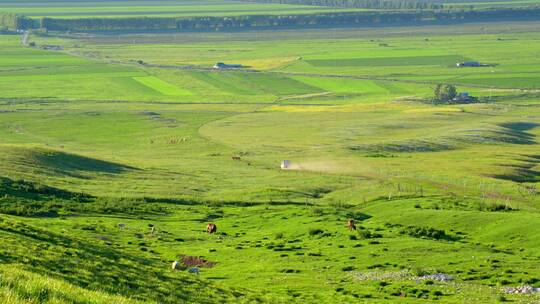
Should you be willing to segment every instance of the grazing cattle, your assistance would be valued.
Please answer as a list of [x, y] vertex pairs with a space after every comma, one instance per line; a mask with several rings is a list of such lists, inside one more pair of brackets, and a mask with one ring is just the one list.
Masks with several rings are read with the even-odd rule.
[[217, 232], [217, 226], [215, 224], [211, 223], [209, 223], [206, 228], [207, 232], [211, 234]]
[[347, 222], [347, 226], [350, 231], [355, 230], [356, 230], [356, 228], [355, 223], [353, 219], [349, 219]]
[[175, 270], [180, 268], [180, 263], [178, 261], [174, 261], [172, 264], [172, 270]]
[[188, 271], [189, 273], [193, 273], [199, 275], [200, 273], [200, 269], [196, 267], [188, 269]]
[[234, 156], [233, 155], [232, 160], [236, 161], [240, 161], [241, 159], [241, 157], [239, 156]]

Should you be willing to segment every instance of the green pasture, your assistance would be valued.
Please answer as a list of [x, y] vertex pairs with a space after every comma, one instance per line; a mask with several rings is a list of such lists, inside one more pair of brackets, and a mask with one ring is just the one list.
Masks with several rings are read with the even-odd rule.
[[[504, 295], [505, 287], [528, 285], [540, 288], [540, 240], [534, 230], [540, 222], [538, 187], [540, 180], [539, 40], [533, 25], [528, 32], [521, 30], [505, 34], [498, 25], [479, 27], [449, 26], [404, 34], [376, 37], [381, 30], [318, 32], [249, 33], [182, 34], [96, 36], [30, 34], [37, 47], [23, 47], [17, 35], [0, 35], [0, 271], [0, 303], [334, 303], [493, 303], [497, 302], [536, 303], [539, 295]], [[458, 90], [480, 98], [476, 103], [439, 105], [429, 103], [436, 83], [456, 83]], [[200, 268], [200, 275], [170, 268], [183, 254], [212, 262]], [[215, 62], [238, 63], [249, 67], [238, 70], [213, 70]], [[457, 68], [454, 61], [475, 60], [490, 66], [475, 68]], [[440, 273], [453, 277], [447, 283], [421, 276]], [[204, 232], [209, 221], [219, 226], [216, 235]], [[42, 45], [61, 45], [61, 51], [42, 50]], [[358, 230], [348, 231], [347, 219], [355, 219]], [[288, 170], [279, 169], [283, 159], [292, 162]]]
[[[1, 133], [4, 140], [1, 166], [11, 178], [47, 179], [51, 185], [72, 190], [121, 196], [149, 194], [160, 197], [204, 197], [208, 199], [251, 200], [281, 199], [290, 195], [299, 199], [324, 187], [343, 190], [370, 183], [369, 178], [388, 179], [398, 167], [399, 179], [420, 180], [431, 188], [442, 180], [476, 194], [483, 192], [483, 184], [499, 191], [508, 205], [521, 199], [511, 179], [522, 179], [534, 183], [520, 168], [525, 166], [535, 173], [537, 121], [535, 117], [523, 118], [524, 113], [538, 106], [510, 109], [499, 106], [456, 106], [437, 109], [405, 103], [382, 106], [377, 104], [337, 106], [295, 105], [230, 109], [225, 105], [209, 110], [164, 106], [150, 110], [144, 105], [134, 105], [126, 109], [104, 107], [100, 110], [91, 109], [100, 104], [90, 104], [83, 109], [64, 110], [54, 109], [54, 103], [50, 105], [32, 106], [26, 110], [2, 113]], [[112, 172], [77, 166], [60, 167], [67, 156], [74, 161], [100, 160], [131, 168]], [[293, 173], [280, 172], [278, 168], [281, 159], [292, 159], [302, 169]], [[387, 188], [369, 190], [374, 193], [356, 197], [355, 201], [361, 202], [369, 197], [388, 194]], [[472, 160], [456, 163], [443, 160], [461, 157]], [[241, 163], [230, 160], [233, 155], [243, 155]], [[300, 192], [287, 194], [290, 188], [301, 188]], [[340, 201], [340, 197], [327, 196], [328, 201]], [[471, 155], [483, 154], [483, 160], [477, 160]], [[330, 173], [327, 179], [316, 172]], [[172, 188], [165, 181], [173, 182], [176, 186]], [[504, 110], [505, 116], [494, 115]], [[363, 177], [355, 182], [353, 177]], [[250, 182], [241, 182], [248, 177]]]
[[61, 18], [107, 18], [140, 17], [150, 16], [154, 17], [221, 16], [231, 16], [261, 14], [307, 14], [321, 12], [357, 11], [360, 9], [348, 9], [327, 7], [300, 5], [274, 4], [257, 4], [218, 0], [190, 1], [105, 1], [76, 1], [68, 2], [64, 1], [58, 2], [38, 1], [40, 0], [24, 1], [1, 0], [0, 5], [0, 11], [7, 13], [14, 13], [36, 18], [46, 17]]

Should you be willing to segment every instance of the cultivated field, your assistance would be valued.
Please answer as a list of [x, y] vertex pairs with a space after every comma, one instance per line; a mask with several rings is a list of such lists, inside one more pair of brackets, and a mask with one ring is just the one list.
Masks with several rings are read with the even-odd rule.
[[301, 5], [271, 4], [254, 4], [250, 3], [224, 0], [205, 0], [201, 1], [183, 0], [178, 1], [170, 0], [146, 1], [135, 0], [107, 1], [58, 1], [36, 0], [22, 1], [0, 0], [1, 12], [15, 13], [35, 18], [45, 17], [64, 18], [93, 18], [97, 17], [104, 18], [141, 17], [202, 16], [228, 16], [262, 14], [301, 14], [321, 12], [334, 12], [347, 10], [337, 8]]
[[[30, 32], [30, 46], [23, 46], [20, 35], [0, 35], [0, 265], [0, 302], [5, 303], [317, 303], [493, 303], [498, 301], [539, 302], [538, 294], [506, 294], [505, 288], [527, 285], [540, 288], [540, 239], [535, 232], [540, 222], [538, 187], [540, 180], [540, 43], [538, 22], [504, 24], [480, 24], [394, 28], [293, 30], [226, 33], [97, 34]], [[50, 2], [50, 13], [25, 1], [0, 2], [13, 10], [26, 9], [26, 14], [80, 16], [82, 11], [98, 15], [82, 2]], [[449, 83], [479, 99], [473, 104], [433, 105], [430, 101], [437, 83]], [[157, 1], [144, 6], [135, 0], [102, 4], [100, 13], [114, 16], [115, 9], [173, 14], [171, 1]], [[227, 15], [237, 10], [316, 10], [321, 8], [237, 3], [227, 6]], [[216, 13], [224, 1], [209, 1], [208, 6], [180, 1], [178, 12], [189, 6]], [[216, 62], [244, 65], [242, 70], [212, 70]], [[478, 61], [482, 67], [456, 67], [457, 62]], [[183, 270], [171, 271], [172, 261], [187, 261]], [[204, 231], [210, 221], [219, 226], [216, 235]], [[347, 230], [347, 218], [356, 220], [357, 230]], [[280, 170], [281, 160], [291, 160], [290, 170]], [[200, 275], [186, 271], [199, 265]]]

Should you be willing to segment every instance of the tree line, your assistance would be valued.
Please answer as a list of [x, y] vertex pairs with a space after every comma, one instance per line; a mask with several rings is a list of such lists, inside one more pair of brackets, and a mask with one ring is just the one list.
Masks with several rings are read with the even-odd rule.
[[393, 10], [408, 9], [442, 9], [444, 5], [425, 1], [401, 0], [240, 0], [244, 2], [265, 3], [292, 4], [297, 5], [326, 6], [333, 7], [354, 8], [377, 9], [389, 9]]
[[26, 17], [21, 15], [9, 13], [0, 13], [0, 27], [4, 27], [11, 30], [29, 29], [33, 27], [34, 23], [32, 19]]
[[39, 26], [43, 29], [55, 31], [67, 31], [72, 30], [76, 31], [109, 30], [158, 30], [177, 29], [177, 18], [141, 17], [135, 17], [131, 18], [91, 18], [69, 19], [42, 18]]
[[288, 15], [251, 15], [224, 17], [186, 17], [154, 18], [144, 17], [122, 18], [91, 18], [69, 19], [43, 18], [39, 25], [42, 29], [57, 31], [65, 31], [150, 30], [206, 31], [234, 30], [282, 27], [290, 28], [295, 27], [317, 27], [361, 25], [408, 24], [445, 23], [472, 21], [492, 21], [537, 19], [540, 15], [540, 8], [528, 9], [519, 9], [478, 10], [447, 10], [391, 11], [346, 12]]

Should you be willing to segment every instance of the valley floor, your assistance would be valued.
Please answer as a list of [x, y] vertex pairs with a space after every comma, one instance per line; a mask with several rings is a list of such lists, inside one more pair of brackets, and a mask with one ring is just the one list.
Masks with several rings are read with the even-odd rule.
[[[505, 289], [518, 286], [540, 287], [540, 239], [535, 232], [540, 221], [538, 187], [540, 180], [540, 69], [538, 22], [499, 24], [392, 29], [356, 29], [299, 31], [193, 34], [120, 35], [30, 34], [37, 47], [22, 46], [19, 35], [0, 35], [0, 283], [1, 303], [243, 303], [354, 303], [403, 303], [436, 302], [449, 303], [538, 302], [538, 294], [508, 294]], [[429, 103], [435, 83], [455, 83], [460, 91], [478, 97], [478, 103], [438, 105]], [[250, 66], [248, 70], [212, 70], [216, 61]], [[459, 69], [455, 63], [472, 59], [491, 66]], [[208, 222], [217, 223], [217, 234], [204, 231]], [[172, 261], [185, 261], [182, 270], [172, 271]], [[355, 219], [358, 230], [348, 231], [347, 219]], [[279, 169], [283, 160], [290, 160], [290, 169]], [[43, 44], [59, 46], [57, 50], [42, 50]], [[187, 271], [199, 266], [200, 275]]]

